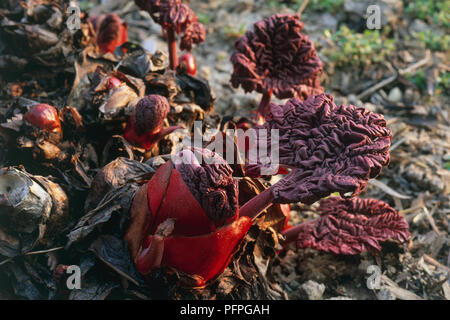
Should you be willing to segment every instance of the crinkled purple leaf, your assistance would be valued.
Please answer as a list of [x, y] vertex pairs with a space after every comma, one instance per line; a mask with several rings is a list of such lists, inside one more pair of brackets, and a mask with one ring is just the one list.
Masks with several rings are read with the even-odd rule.
[[238, 187], [237, 182], [232, 175], [233, 171], [223, 158], [208, 149], [193, 148], [183, 150], [179, 156], [185, 160], [175, 164], [177, 171], [179, 171], [185, 183], [195, 198], [201, 205], [203, 209], [209, 218], [216, 222], [227, 220], [236, 214], [238, 207]]
[[[271, 104], [271, 109], [266, 118], [266, 123], [257, 129], [267, 129], [268, 135], [267, 145], [271, 144], [271, 129], [279, 129], [279, 163], [294, 170], [272, 187], [276, 202], [287, 203], [301, 202], [310, 204], [334, 192], [338, 192], [343, 196], [353, 196], [359, 194], [366, 186], [369, 179], [377, 177], [380, 173], [382, 168], [389, 163], [389, 149], [392, 137], [391, 132], [386, 126], [386, 121], [382, 115], [373, 113], [362, 107], [351, 106], [336, 106], [331, 95], [322, 94], [313, 96], [303, 102], [295, 98], [290, 99], [284, 106]], [[254, 171], [256, 165], [248, 165], [249, 171]]]
[[346, 254], [351, 255], [358, 254], [365, 251], [381, 251], [380, 243], [389, 240], [394, 240], [402, 242], [407, 241], [410, 236], [409, 227], [407, 221], [394, 209], [384, 202], [374, 199], [365, 199], [355, 198], [345, 199], [338, 197], [332, 197], [321, 201], [319, 206], [320, 218], [311, 222], [305, 223], [297, 227], [299, 232], [296, 245], [300, 248], [313, 248], [317, 250], [339, 254]]
[[160, 13], [160, 23], [164, 28], [169, 27], [173, 28], [178, 34], [185, 31], [188, 26], [197, 19], [195, 13], [186, 5], [181, 3], [176, 3], [172, 6], [171, 6], [169, 11], [164, 11]]
[[206, 32], [204, 27], [202, 23], [196, 22], [192, 22], [186, 29], [180, 43], [180, 49], [183, 50], [191, 51], [192, 49], [193, 44], [198, 44], [204, 41], [205, 41], [206, 36]]
[[178, 4], [182, 2], [179, 0], [135, 0], [135, 4], [141, 9], [147, 11], [158, 24], [159, 22], [159, 13], [169, 11], [170, 7], [175, 6], [173, 5]]
[[247, 31], [244, 36], [239, 39], [235, 45], [235, 51], [231, 58], [234, 68], [231, 80], [232, 85], [236, 88], [240, 85], [247, 92], [255, 91], [262, 93], [272, 90], [275, 95], [281, 99], [295, 97], [305, 100], [309, 95], [321, 93], [324, 91], [319, 82], [318, 75], [322, 68], [321, 63], [313, 44], [306, 35], [302, 34], [303, 23], [297, 15], [281, 15], [277, 14], [254, 24], [254, 31]]
[[135, 3], [142, 9], [148, 11], [155, 22], [159, 24], [164, 28], [170, 28], [176, 31], [178, 34], [185, 31], [192, 23], [197, 22], [197, 17], [193, 11], [179, 0], [135, 0]]

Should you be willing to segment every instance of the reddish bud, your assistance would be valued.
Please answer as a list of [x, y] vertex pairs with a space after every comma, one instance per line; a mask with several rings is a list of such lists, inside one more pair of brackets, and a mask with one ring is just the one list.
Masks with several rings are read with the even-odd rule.
[[113, 52], [117, 49], [116, 48], [127, 42], [128, 38], [127, 24], [121, 20], [119, 16], [115, 13], [111, 13], [103, 17], [97, 18], [98, 19], [93, 18], [94, 23], [98, 24], [97, 37], [97, 42], [99, 46], [102, 53]]
[[61, 132], [61, 125], [57, 110], [52, 106], [48, 104], [37, 104], [39, 105], [32, 106], [25, 115], [25, 118], [28, 122], [37, 127], [48, 132]]
[[192, 75], [195, 76], [197, 72], [197, 67], [195, 57], [189, 52], [188, 52], [179, 57], [179, 68], [186, 71], [187, 73]]
[[138, 102], [129, 119], [125, 131], [124, 136], [127, 141], [133, 144], [148, 150], [152, 148], [158, 141], [180, 127], [170, 127], [166, 129], [162, 129], [165, 119], [170, 111], [170, 107], [169, 103], [165, 97], [157, 95], [150, 95], [145, 97]]
[[119, 79], [113, 76], [111, 76], [108, 80], [108, 90], [109, 90], [119, 87], [122, 83]]

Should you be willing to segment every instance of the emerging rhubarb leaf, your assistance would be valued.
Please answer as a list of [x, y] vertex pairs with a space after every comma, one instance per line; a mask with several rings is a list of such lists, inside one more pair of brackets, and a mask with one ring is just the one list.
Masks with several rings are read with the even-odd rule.
[[125, 131], [124, 136], [127, 141], [143, 148], [150, 149], [159, 141], [167, 135], [180, 127], [178, 126], [174, 126], [164, 129], [162, 129], [165, 120], [170, 110], [170, 106], [168, 101], [165, 97], [158, 95], [148, 95], [139, 101], [129, 118]]
[[201, 205], [208, 217], [215, 222], [226, 220], [232, 217], [236, 214], [238, 207], [238, 197], [237, 182], [232, 175], [233, 171], [229, 165], [217, 154], [207, 149], [193, 148], [182, 150], [181, 155], [184, 159], [174, 166], [180, 173], [185, 183], [195, 198]]
[[151, 16], [155, 22], [159, 24], [165, 29], [169, 28], [174, 29], [178, 33], [183, 32], [192, 21], [196, 20], [196, 15], [188, 6], [184, 4], [179, 0], [135, 0], [135, 3], [142, 9], [147, 11]]
[[31, 107], [25, 115], [25, 119], [31, 124], [39, 128], [48, 132], [61, 132], [61, 123], [59, 118], [57, 109], [51, 105], [45, 104], [39, 104]]

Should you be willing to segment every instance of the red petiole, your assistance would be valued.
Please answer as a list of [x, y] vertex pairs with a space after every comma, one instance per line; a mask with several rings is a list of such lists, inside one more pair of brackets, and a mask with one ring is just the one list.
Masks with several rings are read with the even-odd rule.
[[240, 216], [247, 216], [253, 220], [257, 218], [260, 214], [262, 212], [270, 206], [275, 199], [272, 189], [272, 186], [259, 194], [244, 204], [240, 209]]
[[257, 110], [258, 118], [260, 115], [263, 119], [264, 118], [270, 103], [273, 91], [274, 90], [270, 89], [265, 91], [264, 92], [260, 102], [259, 106]]
[[167, 34], [168, 47], [169, 55], [170, 69], [175, 70], [176, 70], [177, 66], [178, 66], [178, 62], [177, 47], [175, 30], [173, 28], [169, 28], [166, 30]]
[[313, 224], [315, 223], [314, 219], [313, 221], [311, 221], [299, 224], [285, 230], [282, 233], [285, 239], [282, 241], [282, 245], [285, 245], [292, 242], [296, 241], [298, 237], [299, 233], [304, 227], [307, 224]]

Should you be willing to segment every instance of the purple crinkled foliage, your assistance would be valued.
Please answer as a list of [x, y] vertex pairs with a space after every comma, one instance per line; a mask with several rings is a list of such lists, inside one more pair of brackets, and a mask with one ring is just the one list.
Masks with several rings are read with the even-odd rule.
[[410, 236], [409, 227], [407, 221], [394, 209], [384, 202], [374, 199], [367, 199], [355, 198], [345, 199], [338, 197], [330, 197], [320, 202], [319, 211], [321, 215], [319, 219], [298, 226], [298, 237], [296, 243], [299, 248], [313, 248], [317, 250], [339, 254], [352, 255], [367, 251], [381, 251], [380, 242], [384, 242], [390, 240], [395, 240], [400, 242], [404, 242], [408, 240]]
[[231, 79], [232, 86], [236, 88], [240, 85], [247, 92], [255, 91], [262, 93], [271, 91], [280, 99], [295, 97], [305, 99], [310, 95], [324, 92], [317, 77], [322, 70], [322, 65], [312, 42], [305, 34], [301, 33], [303, 23], [297, 15], [283, 15], [277, 14], [254, 24], [254, 31], [248, 31], [235, 43], [235, 51], [231, 58], [234, 69]]
[[182, 42], [183, 48], [191, 48], [193, 43], [197, 44], [205, 40], [205, 31], [203, 25], [199, 23], [196, 14], [186, 5], [181, 2], [181, 0], [135, 0], [135, 3], [142, 9], [147, 11], [155, 22], [161, 25], [164, 29], [169, 28], [175, 30], [177, 34], [184, 33], [184, 42]]
[[181, 39], [180, 45], [180, 49], [183, 50], [191, 51], [192, 49], [193, 44], [198, 44], [204, 41], [205, 41], [206, 36], [206, 32], [204, 27], [202, 23], [197, 22], [193, 22], [188, 26], [184, 32], [183, 36]]
[[191, 148], [182, 150], [178, 157], [186, 159], [175, 164], [176, 171], [179, 171], [185, 183], [195, 198], [200, 204], [207, 215], [213, 222], [222, 222], [232, 217], [237, 213], [238, 207], [238, 187], [237, 182], [232, 175], [233, 171], [223, 158], [208, 149], [194, 148]]
[[[331, 95], [320, 94], [310, 97], [303, 102], [295, 98], [290, 99], [285, 105], [277, 105], [272, 103], [270, 112], [266, 115], [266, 123], [255, 129], [266, 129], [268, 134], [267, 143], [270, 155], [271, 135], [271, 130], [277, 129], [279, 134], [279, 164], [284, 167], [291, 168], [291, 172], [272, 187], [276, 203], [290, 203], [301, 202], [310, 204], [337, 191], [344, 197], [357, 195], [364, 190], [369, 179], [377, 177], [390, 160], [389, 149], [392, 137], [385, 120], [382, 115], [371, 112], [363, 107], [336, 105]], [[255, 172], [261, 164], [247, 165], [246, 172]]]
[[156, 22], [159, 24], [163, 23], [165, 18], [162, 14], [169, 12], [171, 7], [173, 7], [178, 4], [182, 4], [180, 0], [135, 0], [135, 3], [139, 8], [148, 12], [154, 20]]

